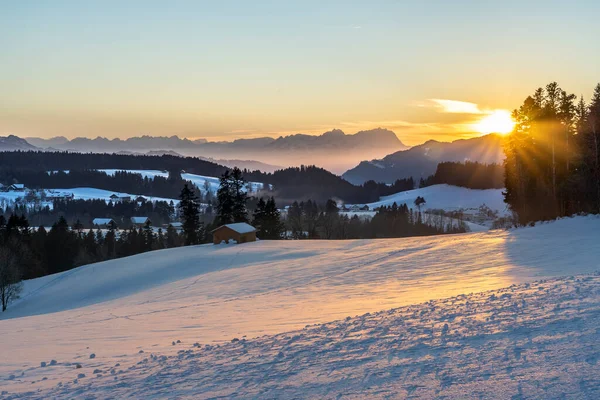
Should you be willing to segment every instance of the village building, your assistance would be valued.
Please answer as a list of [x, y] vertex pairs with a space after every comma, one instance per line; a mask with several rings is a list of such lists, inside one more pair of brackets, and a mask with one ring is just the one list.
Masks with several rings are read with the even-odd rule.
[[148, 217], [143, 217], [139, 216], [135, 217], [135, 216], [130, 218], [132, 225], [137, 228], [145, 226], [147, 223], [151, 223], [151, 222]]
[[256, 235], [256, 228], [246, 223], [234, 223], [220, 226], [211, 232], [213, 236], [213, 244], [219, 244], [223, 242], [228, 243], [233, 241], [240, 243], [253, 242], [257, 240]]
[[110, 197], [110, 199], [114, 202], [127, 202], [131, 201], [131, 196], [126, 195], [122, 195], [120, 196], [116, 194], [112, 194]]
[[9, 185], [7, 190], [10, 191], [23, 191], [27, 190], [27, 189], [24, 184], [18, 183], [13, 184]]
[[116, 224], [114, 220], [110, 218], [94, 218], [92, 222], [94, 226], [94, 227], [103, 228], [109, 228], [111, 225], [116, 228]]

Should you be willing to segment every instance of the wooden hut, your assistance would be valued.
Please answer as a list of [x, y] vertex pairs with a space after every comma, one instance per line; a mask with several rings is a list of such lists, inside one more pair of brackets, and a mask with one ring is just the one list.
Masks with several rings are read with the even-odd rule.
[[222, 225], [211, 232], [213, 236], [213, 244], [219, 244], [223, 242], [228, 243], [232, 241], [239, 243], [253, 242], [256, 241], [256, 228], [246, 223], [234, 223], [232, 224]]

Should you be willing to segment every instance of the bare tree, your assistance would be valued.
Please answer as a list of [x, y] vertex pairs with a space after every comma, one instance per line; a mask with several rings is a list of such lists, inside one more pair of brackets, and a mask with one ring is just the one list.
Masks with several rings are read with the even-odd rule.
[[4, 247], [0, 247], [0, 301], [2, 305], [2, 312], [6, 310], [9, 303], [16, 299], [18, 299], [23, 287], [21, 280], [22, 275], [16, 255], [10, 248]]

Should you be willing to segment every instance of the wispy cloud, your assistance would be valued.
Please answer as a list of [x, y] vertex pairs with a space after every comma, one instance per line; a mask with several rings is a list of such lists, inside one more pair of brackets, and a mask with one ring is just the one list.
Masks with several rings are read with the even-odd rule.
[[441, 109], [441, 111], [446, 113], [469, 114], [486, 114], [487, 112], [480, 109], [478, 104], [470, 102], [460, 101], [456, 100], [440, 99], [428, 99], [434, 107]]

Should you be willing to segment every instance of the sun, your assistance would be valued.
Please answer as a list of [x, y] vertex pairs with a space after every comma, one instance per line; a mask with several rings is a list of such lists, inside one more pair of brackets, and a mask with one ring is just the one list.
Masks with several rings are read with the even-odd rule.
[[491, 113], [480, 120], [478, 123], [474, 124], [475, 130], [483, 134], [496, 133], [505, 135], [509, 133], [513, 130], [515, 123], [512, 118], [510, 113], [505, 110], [496, 110]]

